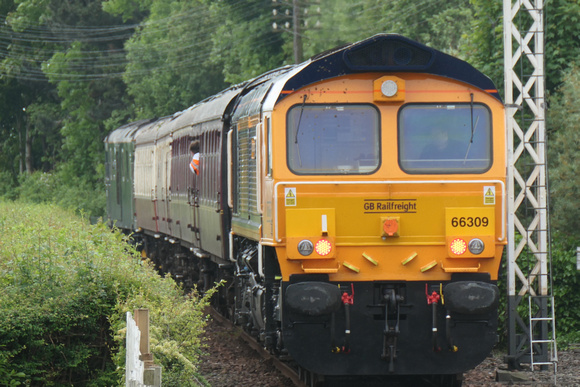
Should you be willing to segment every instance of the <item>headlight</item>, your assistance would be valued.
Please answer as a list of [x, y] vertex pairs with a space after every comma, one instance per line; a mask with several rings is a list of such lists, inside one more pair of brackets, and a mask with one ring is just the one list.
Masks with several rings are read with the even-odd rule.
[[321, 256], [325, 256], [329, 254], [332, 250], [332, 245], [328, 240], [324, 239], [321, 239], [316, 243], [315, 248], [316, 253], [320, 255]]
[[451, 252], [456, 255], [461, 255], [465, 253], [467, 249], [467, 244], [464, 240], [460, 238], [456, 238], [451, 242], [450, 247]]

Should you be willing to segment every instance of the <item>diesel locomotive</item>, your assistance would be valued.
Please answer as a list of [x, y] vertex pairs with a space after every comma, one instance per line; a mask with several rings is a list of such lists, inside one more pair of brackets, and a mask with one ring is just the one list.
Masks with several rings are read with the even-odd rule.
[[[209, 289], [217, 281], [225, 281], [217, 295], [218, 308], [273, 352], [288, 358], [313, 380], [360, 376], [387, 377], [424, 376], [448, 385], [461, 385], [461, 374], [484, 360], [496, 342], [499, 292], [496, 283], [506, 236], [506, 147], [503, 103], [493, 82], [466, 62], [399, 35], [382, 34], [317, 55], [303, 63], [279, 68], [223, 91], [172, 116], [130, 123], [116, 130], [105, 139], [108, 222], [133, 235], [145, 255], [188, 285]], [[191, 141], [200, 141], [199, 175], [189, 170]]]

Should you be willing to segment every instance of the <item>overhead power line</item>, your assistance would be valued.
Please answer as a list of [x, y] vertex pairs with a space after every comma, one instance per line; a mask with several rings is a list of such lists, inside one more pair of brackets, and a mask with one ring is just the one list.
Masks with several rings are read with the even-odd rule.
[[[205, 63], [211, 57], [213, 47], [212, 32], [224, 25], [223, 15], [212, 15], [205, 6], [189, 7], [182, 12], [136, 24], [89, 26], [78, 26], [59, 24], [30, 24], [0, 14], [0, 64], [0, 77], [14, 78], [31, 81], [46, 81], [48, 75], [52, 80], [65, 80], [80, 82], [111, 78], [142, 76], [153, 72], [194, 69]], [[283, 20], [290, 18], [296, 27], [291, 27], [295, 37], [294, 54], [296, 63], [302, 60], [301, 48], [303, 40], [308, 40], [310, 35], [301, 33], [305, 27], [297, 25], [313, 16], [318, 17], [318, 13], [303, 15], [305, 9], [319, 6], [317, 0], [299, 1], [293, 0], [279, 0], [273, 9], [290, 10]], [[377, 13], [384, 5], [383, 1], [350, 3], [346, 12], [355, 19], [365, 14], [376, 14], [382, 25], [391, 25], [399, 18], [411, 17], [433, 6], [432, 0], [422, 0], [415, 6], [395, 15]], [[257, 2], [240, 1], [231, 5], [230, 11], [243, 20], [267, 16], [273, 10]], [[242, 25], [232, 24], [229, 38], [232, 47], [242, 44], [248, 37], [244, 31], [236, 32]], [[51, 70], [50, 60], [58, 53], [66, 54], [67, 69]], [[272, 35], [253, 45], [256, 50], [271, 44], [279, 39]], [[157, 40], [162, 35], [165, 40], [156, 43], [154, 47], [144, 42]], [[204, 21], [196, 26], [195, 21]], [[128, 41], [131, 47], [126, 49]], [[379, 28], [378, 32], [386, 32]]]
[[[10, 19], [0, 15], [0, 60], [4, 61], [0, 72], [0, 76], [32, 81], [45, 81], [48, 75], [54, 80], [86, 81], [125, 76], [139, 76], [158, 71], [162, 71], [170, 67], [172, 71], [179, 70], [194, 69], [208, 60], [211, 55], [212, 44], [210, 31], [216, 29], [222, 21], [214, 18], [201, 6], [175, 15], [138, 24], [101, 26], [39, 25], [26, 25], [24, 30], [15, 30], [11, 28]], [[257, 6], [247, 6], [244, 1], [234, 5], [232, 10], [242, 17], [248, 19], [257, 17], [263, 10]], [[66, 72], [50, 71], [50, 58], [59, 53], [68, 55]], [[151, 47], [143, 43], [143, 49], [139, 52], [139, 40], [143, 41], [164, 35], [167, 43], [159, 42], [154, 46], [154, 55], [150, 55]], [[129, 53], [121, 44], [134, 35], [137, 39]], [[204, 19], [205, 28], [191, 28], [192, 19], [199, 20]], [[90, 49], [78, 49], [71, 53], [73, 43]], [[271, 44], [276, 38], [264, 40], [259, 46]], [[138, 57], [138, 66], [127, 66]], [[172, 58], [171, 66], [167, 66], [168, 58]], [[44, 63], [44, 70], [40, 67]], [[184, 31], [178, 32], [181, 27]]]

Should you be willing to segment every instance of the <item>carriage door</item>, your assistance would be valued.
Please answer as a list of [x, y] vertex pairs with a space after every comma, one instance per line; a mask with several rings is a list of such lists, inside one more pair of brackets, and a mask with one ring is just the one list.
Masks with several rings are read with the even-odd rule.
[[170, 211], [171, 207], [172, 192], [171, 181], [171, 171], [172, 145], [168, 140], [167, 146], [164, 151], [165, 155], [164, 163], [165, 165], [165, 196], [166, 216], [167, 234], [172, 235], [172, 220]]
[[199, 218], [201, 226], [201, 245], [203, 249], [215, 255], [222, 256], [223, 237], [222, 231], [221, 184], [221, 132], [222, 125], [221, 120], [208, 123], [206, 127], [202, 128], [203, 132], [200, 143], [201, 148], [200, 167], [200, 175], [197, 180], [200, 183], [198, 187], [200, 193], [199, 202]]
[[156, 206], [158, 225], [158, 231], [165, 234], [169, 233], [168, 225], [167, 221], [168, 215], [167, 211], [168, 205], [167, 195], [168, 191], [167, 182], [167, 154], [169, 147], [168, 138], [162, 138], [157, 142], [156, 151], [156, 162], [157, 178], [155, 182], [156, 186], [155, 188], [157, 201]]

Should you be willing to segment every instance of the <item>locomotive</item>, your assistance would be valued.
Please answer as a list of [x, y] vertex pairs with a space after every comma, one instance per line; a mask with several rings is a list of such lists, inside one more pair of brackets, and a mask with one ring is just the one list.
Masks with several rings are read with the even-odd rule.
[[[303, 63], [279, 68], [223, 91], [171, 116], [130, 123], [115, 130], [105, 139], [108, 222], [138, 239], [143, 254], [186, 284], [207, 289], [222, 280], [216, 302], [221, 311], [260, 341], [267, 350], [290, 359], [312, 380], [362, 376], [397, 378], [403, 376], [426, 377], [446, 385], [461, 385], [461, 374], [484, 360], [496, 342], [499, 291], [496, 284], [506, 236], [506, 150], [503, 103], [493, 82], [466, 62], [397, 34], [381, 34], [317, 55]], [[200, 175], [189, 170], [191, 141], [200, 141]]]

